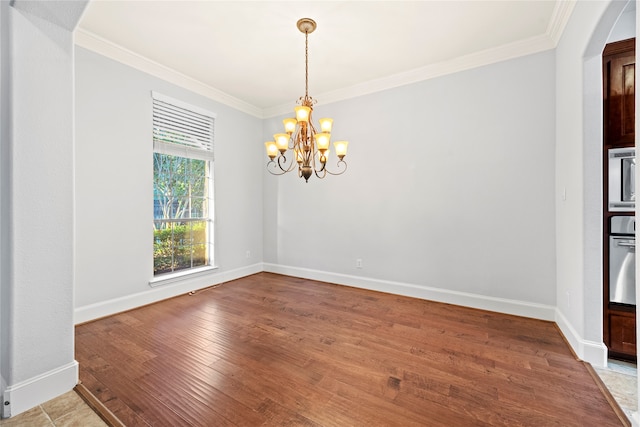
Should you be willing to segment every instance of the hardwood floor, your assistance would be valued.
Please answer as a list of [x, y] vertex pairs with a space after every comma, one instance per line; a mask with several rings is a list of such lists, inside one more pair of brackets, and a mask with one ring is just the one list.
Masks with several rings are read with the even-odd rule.
[[577, 361], [553, 323], [506, 315], [266, 273], [262, 273], [78, 326], [76, 330], [76, 353], [82, 383], [127, 426], [499, 426], [506, 425], [541, 426], [623, 426], [582, 362]]

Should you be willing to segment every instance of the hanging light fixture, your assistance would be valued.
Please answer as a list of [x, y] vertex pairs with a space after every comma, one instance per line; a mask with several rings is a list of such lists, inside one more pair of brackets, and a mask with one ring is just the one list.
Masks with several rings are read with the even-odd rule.
[[316, 29], [316, 22], [309, 18], [303, 18], [297, 21], [297, 27], [305, 36], [305, 95], [297, 100], [298, 105], [294, 108], [296, 117], [283, 120], [285, 133], [274, 134], [274, 141], [264, 142], [269, 160], [266, 170], [275, 175], [281, 175], [292, 171], [297, 168], [299, 177], [303, 177], [307, 183], [312, 174], [322, 179], [328, 174], [333, 175], [339, 175], [345, 172], [347, 165], [343, 160], [347, 151], [348, 141], [334, 141], [335, 154], [338, 159], [336, 171], [328, 171], [327, 164], [330, 152], [330, 147], [331, 132], [333, 120], [329, 118], [323, 118], [319, 120], [320, 132], [317, 131], [312, 121], [313, 104], [317, 102], [308, 95], [308, 35]]

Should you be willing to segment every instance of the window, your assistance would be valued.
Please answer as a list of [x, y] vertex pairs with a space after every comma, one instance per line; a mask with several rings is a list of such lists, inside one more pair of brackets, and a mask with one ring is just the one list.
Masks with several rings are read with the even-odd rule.
[[213, 253], [213, 134], [215, 115], [203, 110], [153, 92], [153, 124], [154, 236], [154, 253], [153, 258], [154, 276], [190, 270], [212, 265]]

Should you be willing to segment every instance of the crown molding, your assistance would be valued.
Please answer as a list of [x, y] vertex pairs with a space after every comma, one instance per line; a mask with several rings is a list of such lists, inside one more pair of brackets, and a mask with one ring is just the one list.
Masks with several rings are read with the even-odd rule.
[[[556, 2], [547, 30], [544, 34], [438, 63], [386, 77], [365, 82], [338, 90], [317, 94], [316, 98], [327, 104], [357, 97], [422, 81], [528, 55], [556, 48], [576, 4], [576, 0], [561, 0]], [[261, 119], [273, 117], [289, 113], [292, 107], [289, 103], [261, 109], [203, 83], [195, 79], [129, 50], [83, 29], [78, 28], [74, 34], [75, 44], [137, 69], [207, 97], [218, 102]]]
[[[317, 94], [313, 96], [324, 104], [336, 102], [431, 79], [442, 76], [524, 56], [555, 48], [556, 44], [547, 34], [541, 35], [452, 59], [383, 78], [373, 80], [334, 91]], [[263, 109], [264, 118], [273, 117], [290, 112], [291, 108], [289, 104]]]
[[[561, 0], [556, 2], [547, 30], [544, 34], [449, 60], [379, 79], [373, 80], [338, 90], [318, 94], [314, 97], [324, 104], [336, 102], [430, 79], [495, 63], [556, 48], [576, 4], [576, 0]], [[291, 104], [273, 106], [263, 110], [263, 117], [273, 117], [288, 113], [291, 109]]]
[[74, 33], [74, 42], [76, 46], [82, 47], [129, 66], [189, 90], [233, 108], [259, 118], [263, 118], [263, 113], [261, 109], [238, 99], [228, 94], [203, 83], [195, 79], [129, 50], [86, 30], [79, 28]]
[[569, 0], [567, 1], [557, 1], [554, 8], [551, 19], [547, 28], [546, 34], [553, 40], [554, 48], [558, 44], [564, 30], [573, 11], [576, 4], [576, 0]]

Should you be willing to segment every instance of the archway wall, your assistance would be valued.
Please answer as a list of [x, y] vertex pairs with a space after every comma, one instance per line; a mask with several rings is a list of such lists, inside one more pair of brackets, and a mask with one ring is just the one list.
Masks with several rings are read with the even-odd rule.
[[602, 320], [603, 312], [602, 289], [602, 141], [602, 114], [601, 53], [611, 31], [628, 1], [607, 1], [603, 2], [577, 2], [556, 50], [556, 209], [557, 291], [556, 321], [580, 358], [598, 366], [603, 366], [606, 362], [607, 351], [603, 341]]
[[2, 129], [0, 143], [0, 310], [0, 369], [3, 419], [17, 415], [72, 389], [78, 383], [77, 363], [74, 359], [73, 286], [74, 250], [70, 236], [74, 236], [74, 167], [73, 30], [88, 1], [60, 2], [36, 2], [21, 0], [9, 3], [5, 1], [0, 2], [0, 114]]

